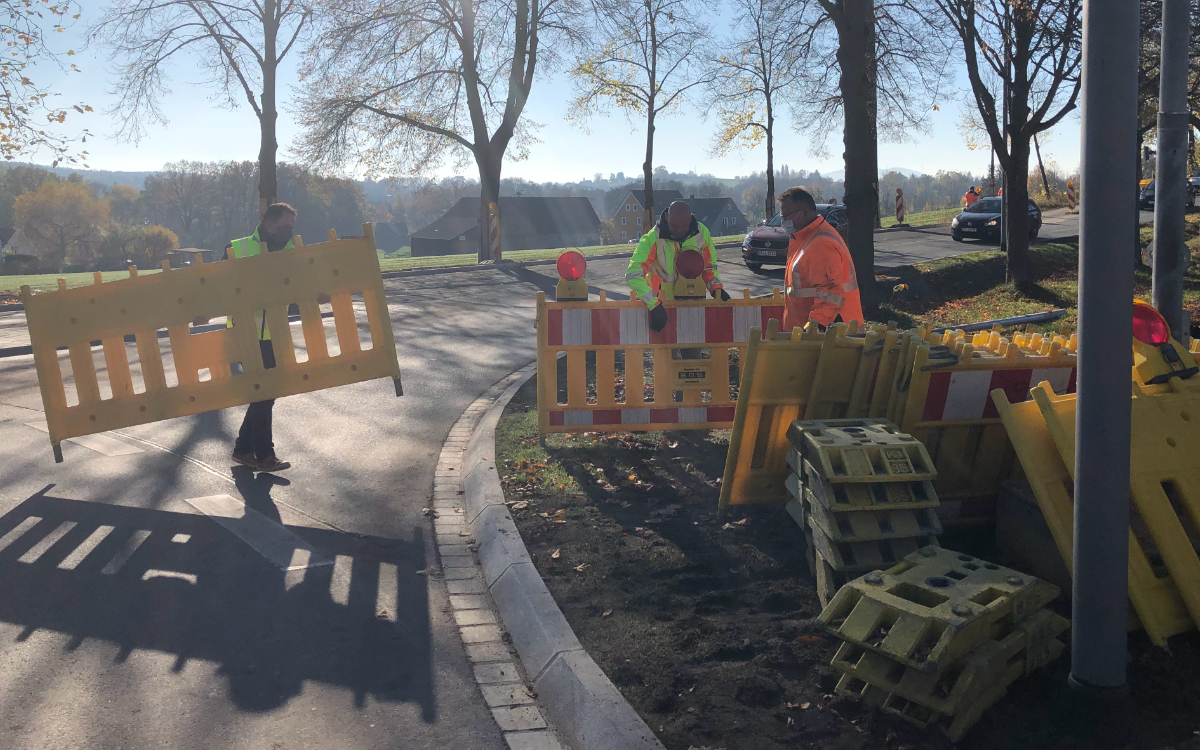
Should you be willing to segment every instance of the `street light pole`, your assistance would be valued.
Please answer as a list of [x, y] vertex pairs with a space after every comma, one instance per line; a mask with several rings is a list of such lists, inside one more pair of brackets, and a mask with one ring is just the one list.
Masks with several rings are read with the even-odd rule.
[[1080, 207], [1079, 312], [1074, 522], [1071, 685], [1106, 692], [1124, 687], [1126, 681], [1128, 540], [1129, 529], [1130, 371], [1128, 347], [1132, 338], [1133, 265], [1123, 239], [1128, 237], [1134, 215], [1130, 201], [1136, 199], [1123, 178], [1134, 170], [1128, 146], [1136, 140], [1138, 36], [1138, 4], [1127, 0], [1083, 0], [1081, 189], [1085, 198]]
[[1189, 330], [1182, 308], [1183, 279], [1191, 256], [1185, 244], [1185, 224], [1187, 177], [1188, 108], [1187, 95], [1191, 0], [1163, 0], [1156, 173], [1155, 177], [1154, 246], [1152, 295], [1154, 305], [1167, 321], [1174, 339], [1182, 341]]

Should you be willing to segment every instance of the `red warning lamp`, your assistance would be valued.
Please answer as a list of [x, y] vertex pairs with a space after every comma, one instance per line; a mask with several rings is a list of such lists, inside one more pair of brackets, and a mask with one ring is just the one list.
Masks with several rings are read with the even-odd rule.
[[1152, 305], [1140, 300], [1135, 300], [1133, 307], [1133, 334], [1136, 339], [1146, 344], [1158, 347], [1162, 346], [1170, 341], [1170, 332], [1168, 323], [1165, 319]]
[[687, 250], [678, 255], [676, 261], [676, 270], [683, 277], [687, 279], [695, 279], [702, 275], [704, 268], [704, 261], [702, 255], [695, 250]]
[[583, 278], [586, 268], [586, 259], [582, 254], [576, 251], [568, 251], [561, 254], [558, 259], [556, 265], [557, 271], [561, 278], [567, 281], [577, 281]]
[[571, 250], [561, 253], [555, 265], [560, 278], [556, 288], [556, 300], [561, 302], [568, 301], [587, 301], [589, 296], [587, 283], [583, 279], [586, 269], [586, 261], [583, 255], [576, 251]]

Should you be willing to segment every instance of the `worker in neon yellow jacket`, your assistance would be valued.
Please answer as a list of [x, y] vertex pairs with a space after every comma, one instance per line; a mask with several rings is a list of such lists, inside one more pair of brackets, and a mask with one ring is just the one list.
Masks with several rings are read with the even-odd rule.
[[729, 301], [729, 296], [723, 289], [716, 266], [716, 252], [708, 229], [695, 219], [688, 204], [682, 201], [674, 201], [661, 215], [654, 227], [642, 237], [627, 267], [626, 280], [632, 291], [646, 304], [650, 314], [650, 328], [659, 332], [667, 325], [668, 315], [660, 302], [674, 298], [674, 284], [678, 277], [676, 270], [676, 259], [680, 253], [690, 250], [699, 251], [704, 261], [702, 277], [708, 291], [713, 298]]

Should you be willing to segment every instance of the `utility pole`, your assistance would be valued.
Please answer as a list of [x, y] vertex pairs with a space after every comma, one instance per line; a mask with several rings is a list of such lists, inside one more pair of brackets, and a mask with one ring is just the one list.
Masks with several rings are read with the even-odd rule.
[[1101, 696], [1120, 692], [1126, 685], [1128, 593], [1130, 402], [1130, 366], [1126, 348], [1132, 339], [1133, 260], [1125, 245], [1135, 216], [1131, 203], [1136, 197], [1122, 177], [1133, 172], [1131, 145], [1137, 137], [1137, 73], [1139, 42], [1138, 4], [1127, 0], [1084, 0], [1082, 37], [1081, 184], [1079, 273], [1079, 331], [1075, 447], [1071, 685]]
[[1190, 328], [1182, 307], [1183, 280], [1191, 255], [1185, 243], [1185, 223], [1187, 180], [1188, 115], [1187, 90], [1189, 67], [1190, 0], [1163, 0], [1157, 148], [1155, 183], [1153, 281], [1152, 290], [1153, 303], [1169, 324], [1173, 338], [1183, 341]]

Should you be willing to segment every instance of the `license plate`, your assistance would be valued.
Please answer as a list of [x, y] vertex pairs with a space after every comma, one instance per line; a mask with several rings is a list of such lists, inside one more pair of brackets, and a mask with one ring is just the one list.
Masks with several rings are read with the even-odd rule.
[[777, 253], [773, 250], [758, 250], [757, 253], [759, 256], [766, 257], [776, 257]]
[[977, 228], [971, 227], [965, 227], [961, 229], [961, 231], [966, 232], [977, 232]]

